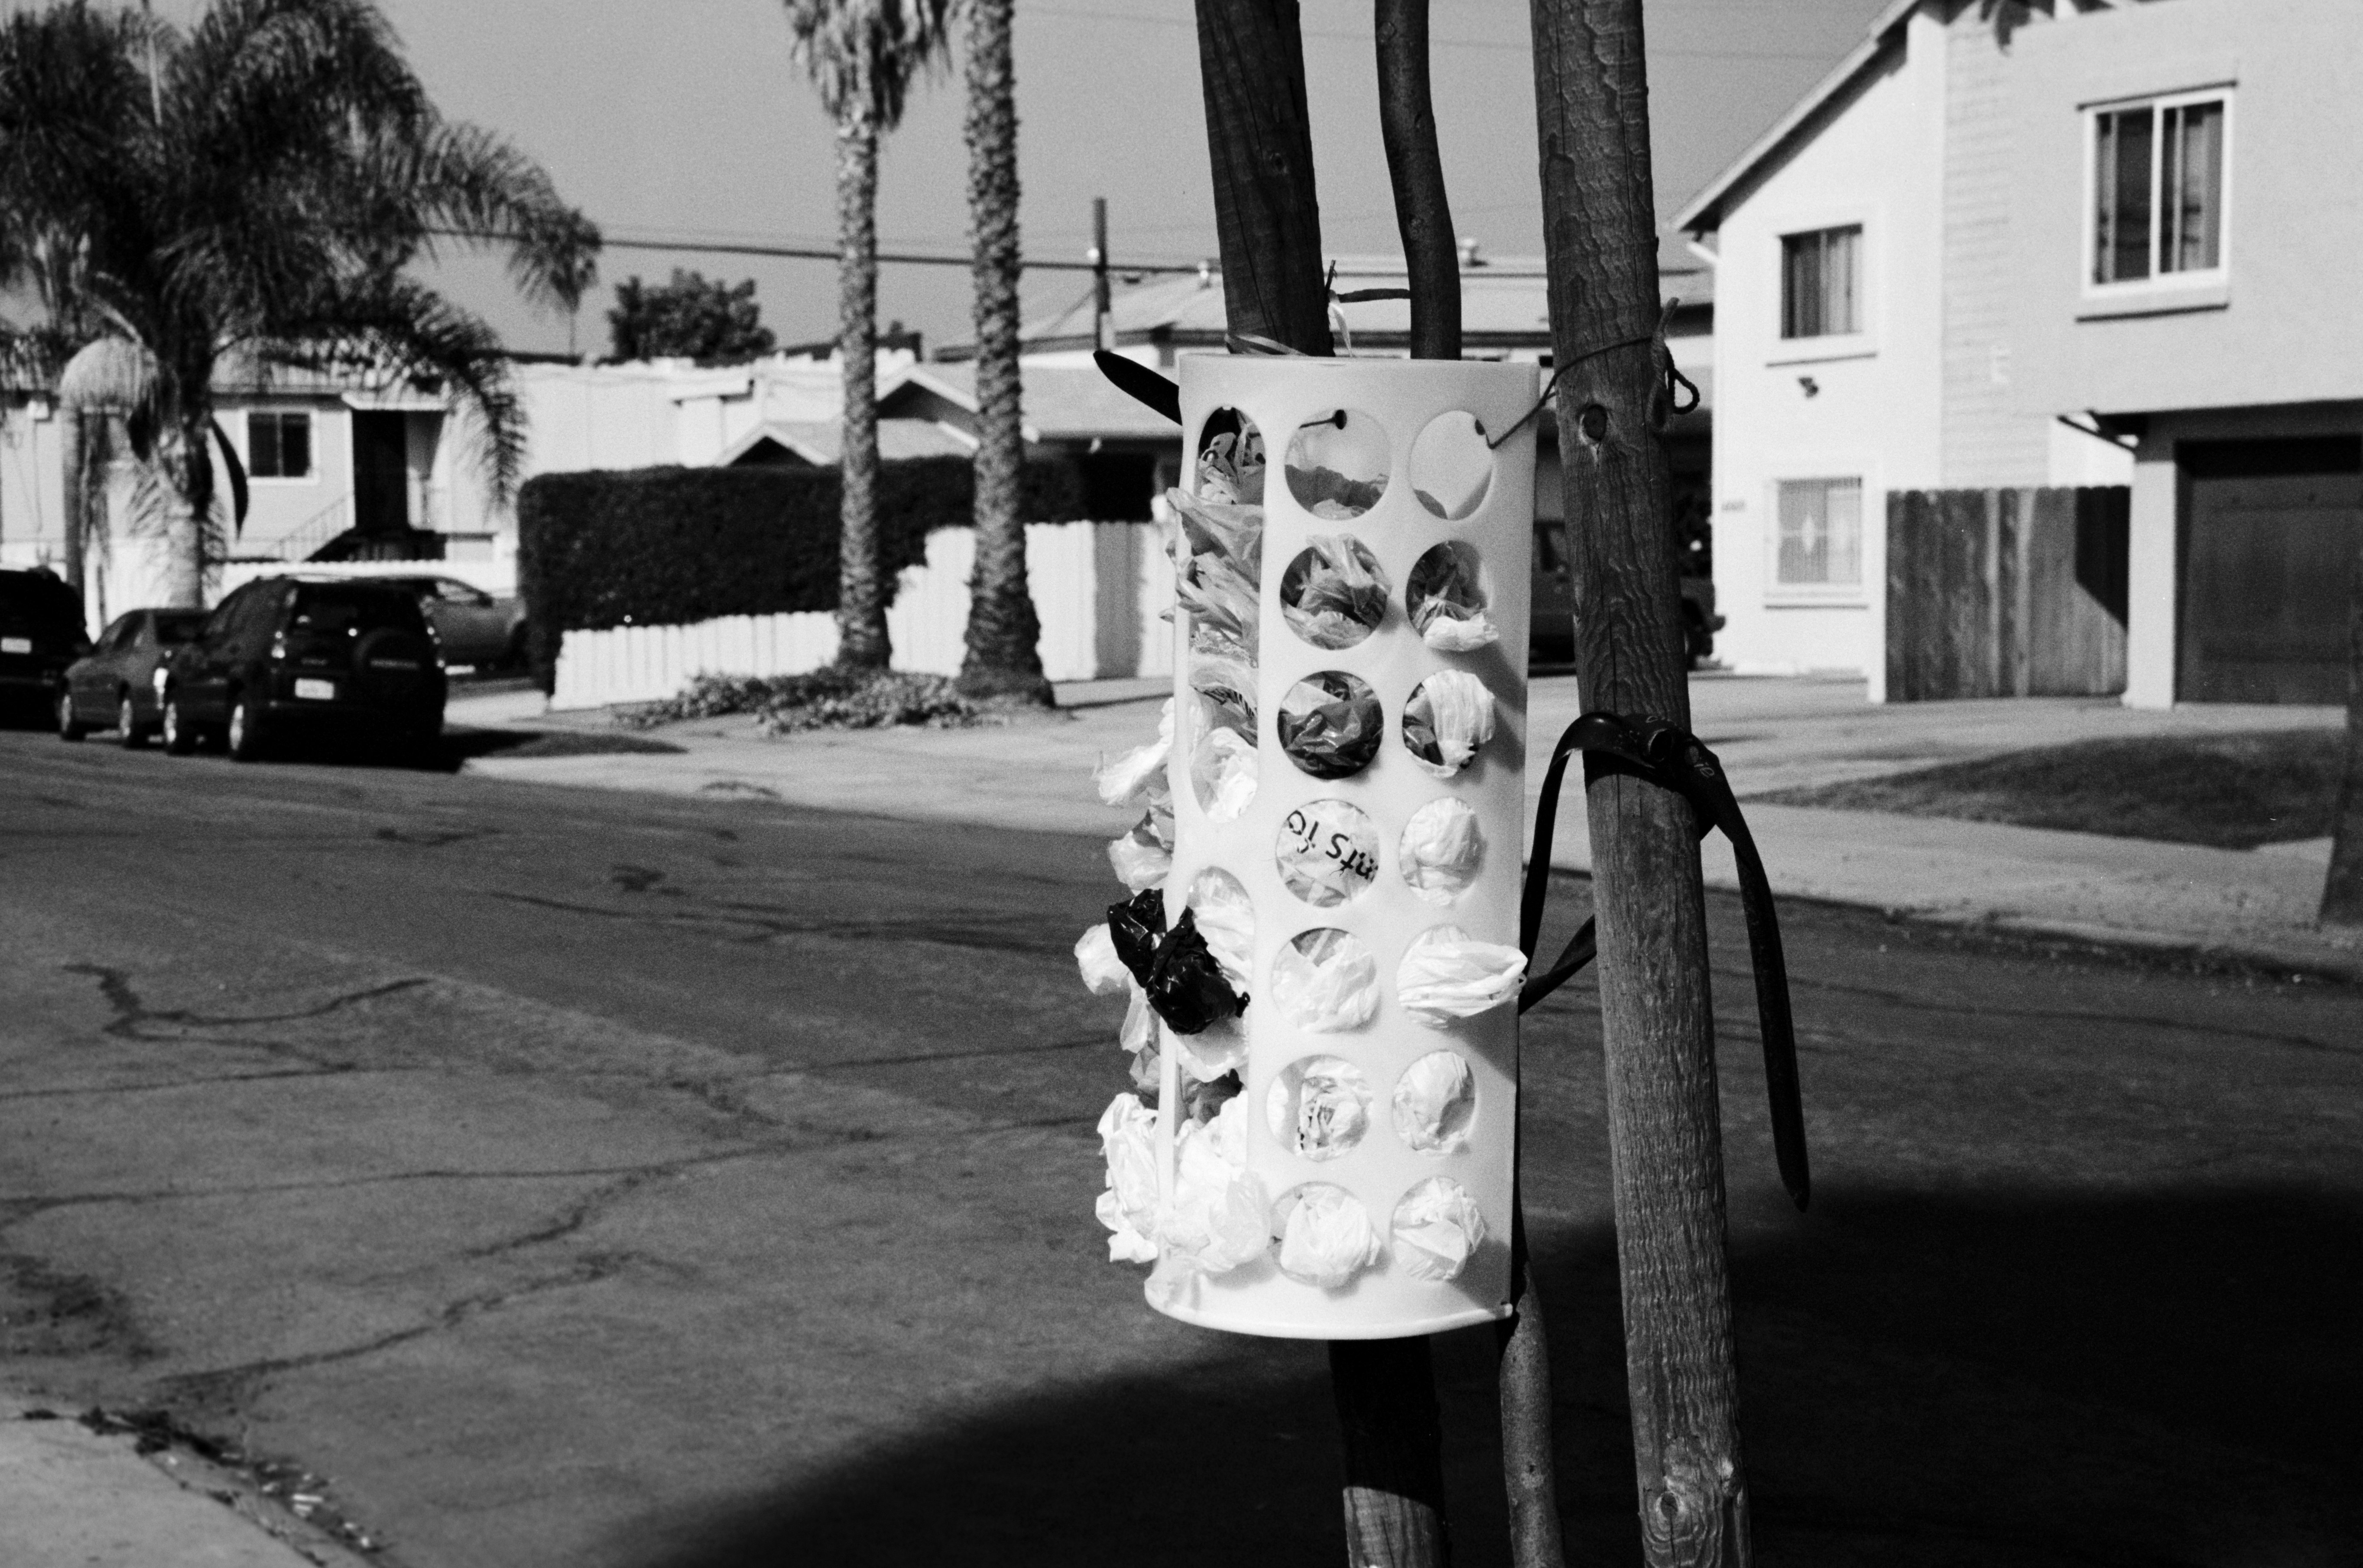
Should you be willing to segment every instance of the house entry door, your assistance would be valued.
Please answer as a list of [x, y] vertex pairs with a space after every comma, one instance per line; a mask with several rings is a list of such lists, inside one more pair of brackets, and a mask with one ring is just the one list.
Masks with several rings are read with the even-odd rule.
[[357, 411], [352, 416], [355, 529], [366, 539], [398, 538], [410, 529], [406, 415], [399, 412]]
[[2185, 484], [2178, 697], [2183, 701], [2343, 705], [2346, 698], [2348, 613], [2359, 551], [2363, 551], [2363, 437], [2181, 443], [2177, 451]]

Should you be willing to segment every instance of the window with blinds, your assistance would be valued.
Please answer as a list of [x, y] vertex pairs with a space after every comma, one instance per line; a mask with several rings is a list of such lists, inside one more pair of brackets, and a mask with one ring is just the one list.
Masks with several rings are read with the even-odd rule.
[[2097, 111], [2092, 116], [2093, 216], [2091, 283], [2102, 285], [2219, 271], [2224, 265], [2224, 153], [2228, 100], [2220, 95], [2170, 99]]
[[309, 413], [250, 411], [247, 415], [248, 466], [252, 478], [306, 478], [312, 474], [312, 421]]
[[1850, 477], [1781, 481], [1778, 487], [1777, 539], [1775, 584], [1783, 587], [1858, 587], [1862, 583], [1861, 479]]
[[1860, 299], [1861, 225], [1856, 225], [1783, 236], [1782, 240], [1782, 339], [1801, 339], [1853, 334], [1863, 331]]

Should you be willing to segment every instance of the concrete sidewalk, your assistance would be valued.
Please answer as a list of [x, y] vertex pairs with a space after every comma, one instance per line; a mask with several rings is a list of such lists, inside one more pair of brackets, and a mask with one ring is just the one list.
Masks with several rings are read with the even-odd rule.
[[[2224, 956], [2363, 980], [2363, 937], [2321, 931], [2313, 921], [2328, 858], [2326, 840], [2247, 851], [1894, 815], [1756, 804], [1747, 813], [1777, 891], [1947, 921]], [[1111, 834], [1136, 816], [1100, 806], [1089, 780], [1095, 762], [1151, 737], [1164, 684], [1135, 681], [1061, 688], [1061, 713], [993, 729], [822, 732], [784, 739], [763, 738], [746, 718], [682, 721], [651, 732], [685, 749], [679, 754], [473, 760], [470, 773], [556, 784], [757, 798], [916, 820]], [[2104, 699], [2022, 699], [1870, 706], [1859, 680], [1746, 679], [1708, 674], [1692, 679], [1693, 727], [1723, 760], [1742, 797], [2079, 740], [2268, 728], [2330, 728], [2344, 720], [2337, 709], [2214, 706], [2147, 712]], [[1532, 683], [1526, 737], [1529, 791], [1538, 789], [1549, 747], [1581, 708], [1572, 678], [1548, 675]], [[595, 728], [614, 722], [605, 714], [540, 715], [534, 693], [510, 693], [452, 703], [454, 726]], [[1552, 863], [1588, 872], [1592, 858], [1582, 814], [1563, 802]], [[1736, 886], [1730, 851], [1718, 835], [1704, 846], [1709, 884]]]
[[259, 1495], [249, 1480], [170, 1446], [145, 1456], [133, 1434], [103, 1432], [21, 1397], [0, 1396], [0, 1561], [11, 1568], [357, 1568], [364, 1561]]

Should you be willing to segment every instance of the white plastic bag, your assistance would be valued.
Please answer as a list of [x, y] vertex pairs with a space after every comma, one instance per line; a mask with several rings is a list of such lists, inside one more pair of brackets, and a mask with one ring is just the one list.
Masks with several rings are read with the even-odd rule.
[[1304, 933], [1281, 949], [1273, 962], [1270, 987], [1273, 1004], [1297, 1027], [1313, 1032], [1334, 1032], [1357, 1029], [1373, 1018], [1379, 998], [1375, 959], [1365, 944], [1350, 934], [1336, 929], [1322, 929]]
[[1465, 1060], [1450, 1051], [1436, 1051], [1415, 1060], [1398, 1081], [1392, 1096], [1392, 1125], [1397, 1137], [1407, 1147], [1424, 1153], [1451, 1153], [1468, 1148], [1468, 1129], [1475, 1108], [1474, 1075]]
[[1236, 820], [1252, 802], [1259, 785], [1259, 765], [1255, 743], [1230, 728], [1214, 728], [1206, 737], [1193, 763], [1199, 776], [1199, 799], [1209, 819], [1219, 822]]
[[1156, 1114], [1135, 1095], [1122, 1094], [1111, 1102], [1097, 1124], [1106, 1164], [1106, 1184], [1097, 1202], [1095, 1213], [1110, 1232], [1109, 1253], [1111, 1262], [1154, 1262], [1159, 1194], [1156, 1150]]
[[1514, 999], [1523, 983], [1526, 960], [1516, 947], [1477, 940], [1457, 927], [1446, 924], [1424, 932], [1408, 946], [1397, 974], [1397, 997], [1403, 1008], [1423, 1022], [1437, 1027], [1492, 1009]]
[[1073, 948], [1082, 978], [1089, 993], [1097, 995], [1115, 995], [1137, 984], [1117, 955], [1111, 930], [1104, 921], [1090, 928], [1079, 938]]
[[1344, 1189], [1326, 1184], [1311, 1184], [1294, 1190], [1281, 1199], [1279, 1265], [1290, 1277], [1326, 1289], [1341, 1288], [1364, 1270], [1377, 1263], [1384, 1253], [1381, 1239], [1361, 1203]]
[[1372, 1095], [1366, 1076], [1351, 1063], [1335, 1056], [1315, 1056], [1293, 1063], [1272, 1080], [1267, 1100], [1267, 1124], [1273, 1139], [1306, 1159], [1319, 1162], [1336, 1158], [1357, 1147], [1368, 1129]]
[[1367, 888], [1377, 874], [1379, 853], [1378, 829], [1368, 813], [1345, 800], [1326, 799], [1310, 802], [1289, 812], [1279, 835], [1275, 856], [1284, 884], [1298, 896], [1317, 906], [1334, 906], [1349, 901]]
[[1435, 1177], [1414, 1185], [1397, 1205], [1391, 1226], [1395, 1258], [1405, 1272], [1416, 1278], [1442, 1283], [1457, 1277], [1488, 1234], [1481, 1209], [1464, 1188], [1449, 1178]]
[[1266, 1192], [1260, 1181], [1247, 1169], [1243, 1099], [1234, 1097], [1209, 1122], [1183, 1124], [1177, 1135], [1172, 1200], [1159, 1212], [1155, 1235], [1159, 1258], [1148, 1284], [1151, 1294], [1163, 1302], [1174, 1299], [1199, 1273], [1223, 1273], [1261, 1257], [1270, 1247]]
[[1168, 699], [1161, 708], [1158, 739], [1111, 760], [1104, 756], [1093, 774], [1101, 800], [1110, 806], [1121, 806], [1150, 795], [1154, 784], [1162, 778], [1170, 756], [1174, 734], [1173, 700]]
[[1118, 879], [1134, 894], [1161, 885], [1170, 873], [1172, 859], [1170, 846], [1159, 840], [1153, 815], [1146, 815], [1129, 832], [1110, 841], [1108, 848], [1109, 862]]
[[1218, 869], [1209, 869], [1193, 880], [1185, 906], [1193, 913], [1195, 926], [1234, 991], [1251, 995], [1248, 981], [1252, 971], [1255, 932], [1253, 901], [1235, 877]]
[[1484, 846], [1481, 825], [1473, 809], [1461, 800], [1447, 797], [1429, 801], [1415, 810], [1406, 823], [1398, 846], [1398, 865], [1404, 879], [1423, 902], [1444, 906], [1471, 884], [1481, 864]]
[[1440, 777], [1451, 777], [1467, 767], [1479, 749], [1491, 740], [1495, 727], [1494, 703], [1491, 693], [1476, 676], [1465, 671], [1443, 671], [1426, 678], [1405, 706], [1403, 723], [1403, 741], [1422, 768]]
[[1443, 613], [1430, 614], [1421, 632], [1422, 639], [1430, 649], [1442, 652], [1462, 653], [1473, 651], [1498, 641], [1500, 634], [1488, 616], [1478, 610], [1464, 618]]

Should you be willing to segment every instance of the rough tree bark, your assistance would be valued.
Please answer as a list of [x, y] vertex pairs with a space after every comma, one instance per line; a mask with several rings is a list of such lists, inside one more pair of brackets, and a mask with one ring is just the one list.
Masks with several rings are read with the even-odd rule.
[[1229, 331], [1261, 336], [1309, 354], [1327, 355], [1331, 344], [1297, 0], [1197, 0], [1196, 15], [1221, 264]]
[[1021, 488], [1023, 445], [1021, 406], [1017, 133], [1012, 32], [1014, 0], [970, 0], [966, 138], [970, 154], [969, 195], [974, 251], [973, 276], [979, 447], [974, 455], [974, 562], [960, 691], [975, 696], [1018, 695], [1047, 705], [1052, 696], [1038, 655], [1039, 625], [1028, 587]]
[[884, 669], [891, 657], [877, 527], [876, 493], [879, 467], [875, 373], [877, 266], [875, 204], [882, 126], [866, 93], [856, 93], [837, 127], [839, 243], [839, 345], [843, 381], [843, 417], [839, 465], [841, 490], [838, 663], [849, 668]]
[[88, 462], [84, 412], [76, 406], [61, 404], [58, 408], [63, 473], [61, 503], [66, 583], [80, 595], [85, 586], [85, 561], [84, 502], [87, 492], [85, 472]]
[[[1618, 1241], [1643, 1540], [1652, 1568], [1749, 1562], [1749, 1518], [1739, 1442], [1708, 960], [1700, 864], [1690, 808], [1677, 795], [1613, 773], [1587, 788]], [[1581, 689], [1586, 706], [1689, 723], [1668, 462], [1659, 437], [1668, 402], [1652, 339], [1660, 317], [1640, 0], [1531, 0], [1544, 217]]]
[[210, 408], [184, 412], [167, 439], [172, 443], [166, 460], [174, 477], [174, 498], [167, 524], [169, 562], [164, 589], [165, 603], [172, 607], [205, 608], [205, 581], [215, 487], [212, 453], [208, 444], [211, 418]]
[[2333, 854], [2320, 913], [2323, 924], [2363, 928], [2363, 550], [2358, 550], [2350, 601], [2349, 681], [2343, 784], [2334, 819]]
[[1381, 126], [1409, 279], [1412, 358], [1459, 359], [1461, 352], [1461, 300], [1457, 244], [1440, 160], [1429, 83], [1428, 0], [1375, 0], [1374, 16]]

